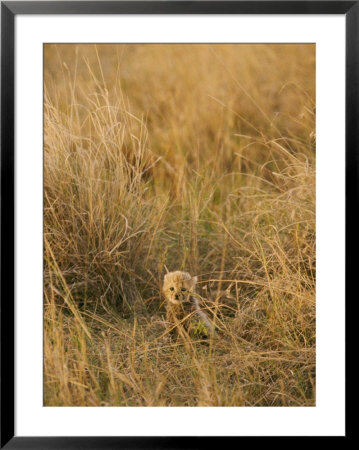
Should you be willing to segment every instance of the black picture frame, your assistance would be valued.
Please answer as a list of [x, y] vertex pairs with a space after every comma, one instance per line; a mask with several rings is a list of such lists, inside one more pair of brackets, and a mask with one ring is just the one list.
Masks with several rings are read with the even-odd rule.
[[[15, 16], [21, 14], [278, 14], [336, 14], [345, 15], [346, 21], [346, 274], [346, 302], [350, 292], [355, 292], [356, 265], [353, 261], [358, 249], [358, 236], [356, 223], [351, 216], [353, 209], [358, 208], [359, 121], [359, 1], [333, 1], [134, 1], [9, 1], [1, 2], [1, 217], [1, 392], [1, 433], [0, 448], [13, 449], [62, 449], [169, 448], [202, 448], [221, 443], [227, 445], [238, 444], [236, 437], [88, 437], [36, 437], [14, 436], [15, 409], [14, 404], [14, 262], [14, 151], [14, 51]], [[346, 343], [348, 339], [347, 313], [346, 315]], [[350, 431], [346, 419], [346, 438]], [[346, 412], [348, 412], [348, 398], [346, 394]]]

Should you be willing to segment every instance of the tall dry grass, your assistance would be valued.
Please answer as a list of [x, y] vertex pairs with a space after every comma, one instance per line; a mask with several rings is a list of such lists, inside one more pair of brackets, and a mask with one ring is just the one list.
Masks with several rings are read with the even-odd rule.
[[[44, 84], [44, 268], [44, 405], [197, 406], [304, 406], [315, 405], [315, 46], [305, 45], [45, 45]], [[205, 343], [189, 338], [170, 339], [163, 324], [164, 306], [160, 288], [165, 270], [185, 270], [199, 277], [199, 293], [217, 325], [216, 335]]]

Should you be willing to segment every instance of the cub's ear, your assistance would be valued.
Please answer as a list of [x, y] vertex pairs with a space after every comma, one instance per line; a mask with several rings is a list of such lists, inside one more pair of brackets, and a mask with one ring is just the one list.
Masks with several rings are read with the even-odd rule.
[[192, 284], [193, 287], [197, 284], [198, 278], [196, 275], [194, 278], [193, 276], [191, 280]]

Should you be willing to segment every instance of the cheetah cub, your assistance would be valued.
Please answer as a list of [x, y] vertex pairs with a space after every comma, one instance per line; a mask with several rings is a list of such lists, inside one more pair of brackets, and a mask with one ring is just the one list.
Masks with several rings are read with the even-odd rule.
[[193, 329], [193, 323], [197, 321], [197, 329], [200, 324], [199, 329], [200, 333], [206, 336], [214, 331], [213, 325], [204, 311], [201, 310], [198, 299], [195, 295], [195, 288], [197, 281], [197, 277], [192, 277], [189, 273], [178, 271], [165, 274], [163, 288], [163, 292], [166, 298], [166, 317], [167, 321], [170, 326], [182, 324], [186, 330]]

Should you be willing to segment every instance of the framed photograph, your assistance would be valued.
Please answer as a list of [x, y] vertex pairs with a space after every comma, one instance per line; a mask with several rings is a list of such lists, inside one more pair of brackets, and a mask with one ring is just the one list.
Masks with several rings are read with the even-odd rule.
[[203, 448], [219, 440], [259, 436], [349, 436], [346, 424], [345, 297], [353, 288], [355, 266], [349, 263], [358, 246], [355, 225], [347, 212], [358, 204], [359, 12], [358, 1], [212, 1], [12, 2], [1, 3], [1, 448]]

